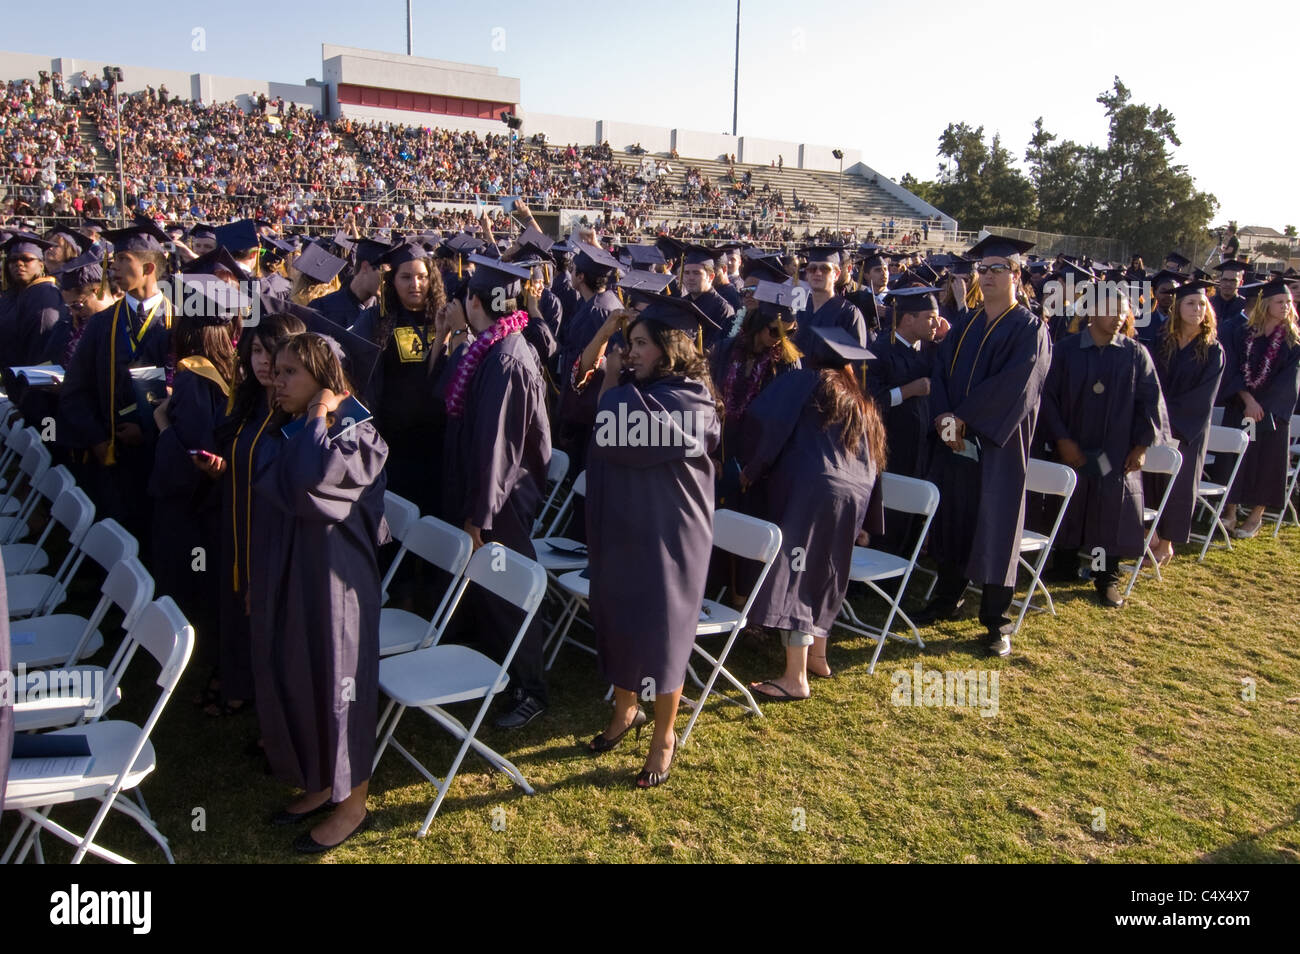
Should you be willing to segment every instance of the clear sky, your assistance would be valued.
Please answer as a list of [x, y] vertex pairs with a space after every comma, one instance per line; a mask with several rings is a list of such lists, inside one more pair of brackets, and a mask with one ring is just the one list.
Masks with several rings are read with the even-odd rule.
[[[1019, 158], [1040, 114], [1049, 130], [1077, 141], [1104, 143], [1107, 129], [1097, 97], [1118, 73], [1138, 102], [1169, 108], [1183, 143], [1175, 156], [1220, 203], [1216, 224], [1233, 217], [1241, 225], [1300, 226], [1300, 191], [1290, 183], [1300, 133], [1283, 109], [1295, 82], [1294, 38], [1300, 34], [1300, 3], [1276, 3], [1251, 21], [1218, 3], [1188, 0], [1173, 7], [1131, 0], [1095, 0], [1086, 4], [797, 0], [742, 0], [739, 133], [861, 149], [865, 162], [896, 180], [907, 172], [933, 178], [938, 135], [948, 122], [964, 121], [997, 133]], [[522, 81], [522, 109], [718, 132], [731, 130], [735, 0], [667, 0], [599, 4], [586, 0], [448, 2], [415, 0], [415, 55], [493, 66]], [[8, 4], [0, 50], [113, 60], [195, 72], [293, 82], [321, 76], [321, 42], [405, 53], [406, 0], [285, 2], [233, 0], [218, 4], [120, 0], [111, 4], [73, 3], [95, 15], [49, 17], [49, 4]], [[205, 29], [206, 50], [192, 50], [193, 28]], [[1254, 120], [1276, 112], [1282, 121], [1257, 128]]]

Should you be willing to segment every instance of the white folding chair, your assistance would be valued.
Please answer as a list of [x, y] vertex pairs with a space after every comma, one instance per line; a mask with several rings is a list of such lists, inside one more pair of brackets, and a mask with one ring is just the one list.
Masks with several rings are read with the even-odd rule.
[[23, 426], [22, 418], [17, 416], [4, 436], [4, 448], [0, 455], [0, 474], [4, 475], [6, 488], [17, 461], [26, 450], [35, 443], [39, 441], [39, 434], [34, 427]]
[[381, 605], [387, 603], [389, 595], [388, 588], [407, 552], [406, 537], [410, 528], [420, 517], [419, 509], [413, 502], [390, 491], [385, 491], [384, 517], [393, 537], [398, 543], [399, 547], [381, 582]]
[[[34, 484], [50, 465], [50, 456], [35, 428], [28, 427], [23, 429], [15, 439], [17, 452], [17, 465], [4, 492], [0, 494], [0, 515], [11, 518], [20, 512], [26, 499], [31, 497], [35, 492]], [[25, 486], [27, 490], [26, 497], [18, 497], [19, 493]], [[0, 539], [8, 527], [0, 524]]]
[[[1026, 474], [1026, 491], [1060, 498], [1059, 507], [1049, 534], [1045, 535], [1027, 528], [1022, 530], [1018, 560], [1020, 566], [1030, 573], [1030, 582], [1024, 599], [1011, 601], [1019, 610], [1012, 636], [1018, 633], [1027, 612], [1031, 608], [1038, 612], [1046, 610], [1055, 616], [1056, 612], [1050, 592], [1042, 582], [1041, 576], [1077, 483], [1077, 476], [1074, 470], [1063, 464], [1030, 458]], [[1046, 602], [1044, 607], [1033, 605], [1035, 590], [1041, 590]], [[1038, 553], [1032, 565], [1026, 558], [1026, 554]]]
[[1162, 581], [1161, 571], [1151, 548], [1151, 543], [1169, 499], [1176, 479], [1183, 462], [1181, 451], [1170, 445], [1156, 445], [1148, 448], [1142, 469], [1143, 473], [1157, 474], [1166, 476], [1165, 490], [1156, 509], [1144, 505], [1143, 521], [1150, 526], [1144, 537], [1143, 555], [1135, 561], [1129, 582], [1124, 594], [1125, 600], [1130, 595], [1142, 570], [1144, 560], [1149, 564], [1157, 580]]
[[577, 498], [586, 496], [586, 471], [578, 474], [564, 501], [556, 512], [544, 535], [533, 539], [537, 562], [541, 564], [548, 574], [548, 590], [558, 598], [560, 609], [544, 641], [543, 651], [550, 647], [551, 653], [546, 668], [550, 668], [565, 641], [594, 654], [594, 648], [569, 638], [567, 634], [583, 604], [558, 585], [559, 576], [584, 569], [588, 561], [586, 545], [561, 535], [571, 520]]
[[[720, 676], [738, 690], [744, 701], [740, 702], [719, 692], [714, 694], [721, 700], [739, 705], [761, 717], [762, 712], [747, 685], [734, 677], [724, 666], [740, 631], [747, 625], [748, 614], [781, 550], [782, 533], [776, 524], [726, 509], [721, 509], [714, 512], [713, 545], [715, 550], [761, 564], [761, 569], [741, 610], [705, 598], [693, 651], [711, 665], [711, 671], [692, 707], [692, 713], [680, 737], [680, 743], [685, 744], [717, 681]], [[722, 649], [710, 652], [701, 642], [701, 638], [726, 636]], [[691, 665], [688, 670], [696, 683], [701, 682]]]
[[[66, 769], [47, 767], [46, 774], [24, 771], [23, 760], [14, 760], [5, 793], [5, 807], [19, 812], [22, 820], [0, 863], [19, 862], [35, 847], [37, 860], [43, 860], [38, 838], [41, 830], [48, 831], [76, 848], [72, 863], [80, 863], [88, 853], [115, 863], [131, 863], [124, 857], [94, 842], [111, 808], [135, 820], [163, 851], [169, 863], [174, 861], [168, 842], [155, 825], [137, 789], [137, 803], [119, 795], [135, 788], [156, 768], [156, 756], [150, 737], [188, 662], [194, 646], [194, 631], [169, 596], [163, 596], [144, 609], [131, 632], [132, 650], [123, 664], [128, 665], [137, 648], [143, 648], [160, 666], [158, 697], [142, 727], [125, 721], [106, 720], [53, 732], [52, 736], [83, 736], [90, 750], [90, 765], [76, 774], [55, 774]], [[47, 817], [55, 805], [95, 798], [101, 804], [84, 835], [79, 836]]]
[[1198, 504], [1210, 513], [1210, 525], [1206, 534], [1191, 533], [1191, 540], [1204, 543], [1197, 561], [1202, 563], [1217, 534], [1223, 533], [1226, 549], [1232, 550], [1231, 536], [1221, 519], [1229, 489], [1235, 480], [1249, 443], [1249, 435], [1246, 429], [1211, 425], [1207, 445], [1207, 454], [1230, 455], [1234, 458], [1232, 468], [1226, 484], [1213, 483], [1202, 475], [1198, 483], [1196, 494]]
[[[466, 646], [436, 644], [380, 660], [379, 685], [390, 701], [379, 721], [380, 742], [375, 755], [375, 768], [390, 744], [424, 777], [434, 785], [437, 794], [418, 833], [424, 838], [466, 754], [472, 748], [530, 795], [534, 792], [519, 769], [476, 737], [494, 697], [509, 683], [508, 669], [546, 591], [546, 574], [540, 565], [498, 544], [487, 544], [474, 553], [449, 606], [448, 616], [452, 615], [471, 582], [521, 610], [524, 617], [503, 660], [499, 663]], [[462, 742], [446, 775], [439, 780], [415, 756], [391, 736], [407, 708], [418, 708]], [[468, 727], [445, 710], [444, 706], [481, 699], [472, 722]]]
[[[138, 544], [135, 538], [110, 517], [90, 527], [76, 552], [70, 551], [59, 573], [52, 577], [46, 574], [23, 574], [7, 577], [5, 582], [9, 593], [11, 618], [48, 615], [66, 600], [69, 585], [87, 556], [106, 573], [125, 557], [138, 555]], [[80, 494], [80, 490], [75, 489], [69, 493]]]
[[[104, 584], [101, 598], [88, 620], [69, 615], [53, 615], [26, 621], [23, 625], [32, 640], [14, 641], [13, 665], [33, 670], [15, 681], [23, 700], [15, 702], [15, 731], [27, 731], [72, 724], [86, 718], [97, 718], [120, 700], [119, 684], [132, 628], [153, 595], [154, 581], [136, 558], [130, 556], [112, 568]], [[123, 614], [122, 626], [127, 635], [107, 667], [80, 666], [76, 663], [98, 651], [104, 641], [98, 629], [110, 607], [116, 605]], [[98, 687], [93, 696], [87, 696], [86, 687]], [[56, 670], [39, 670], [43, 666], [61, 666]]]
[[424, 516], [415, 521], [407, 531], [404, 547], [423, 561], [442, 570], [451, 577], [431, 618], [427, 620], [414, 613], [396, 608], [382, 608], [380, 616], [380, 655], [385, 656], [409, 652], [423, 645], [432, 645], [440, 639], [447, 617], [447, 609], [473, 553], [473, 542], [466, 532], [431, 516]]
[[1293, 524], [1300, 525], [1300, 516], [1297, 512], [1293, 499], [1297, 488], [1297, 479], [1300, 474], [1300, 415], [1294, 415], [1290, 418], [1287, 481], [1283, 507], [1277, 513], [1274, 534], [1275, 539], [1280, 533], [1281, 526], [1289, 513]]
[[[888, 510], [923, 517], [923, 522], [909, 558], [866, 547], [854, 546], [849, 581], [864, 583], [888, 604], [887, 616], [881, 628], [872, 627], [859, 618], [847, 597], [842, 604], [835, 626], [875, 639], [876, 644], [868, 671], [872, 675], [887, 639], [892, 638], [924, 649], [924, 643], [918, 630], [901, 606], [905, 592], [914, 570], [940, 499], [938, 487], [931, 482], [903, 475], [885, 473], [880, 476], [883, 507]], [[891, 631], [895, 616], [900, 616], [912, 631], [911, 639]], [[879, 584], [892, 579], [898, 579], [897, 591], [891, 595], [883, 590]]]
[[[40, 572], [49, 566], [49, 555], [44, 547], [57, 523], [53, 516], [54, 506], [64, 494], [76, 488], [75, 480], [66, 468], [60, 465], [48, 470], [38, 486], [50, 509], [50, 519], [47, 519], [36, 542], [6, 542], [0, 547], [3, 557], [6, 575], [13, 575], [30, 572]], [[91, 503], [90, 511], [82, 529], [83, 535], [93, 521], [94, 509]], [[21, 529], [26, 530], [28, 525], [24, 524]]]
[[83, 548], [92, 528], [94, 507], [81, 489], [74, 488], [63, 493], [55, 502], [51, 510], [51, 525], [57, 524], [66, 530], [69, 548], [61, 565], [53, 576], [40, 573], [24, 573], [7, 576], [5, 582], [11, 619], [42, 614], [54, 605], [49, 602], [56, 597], [60, 603], [68, 582], [78, 569], [85, 555]]
[[[27, 572], [38, 572], [48, 567], [48, 554], [41, 548], [51, 528], [51, 522], [47, 521], [39, 544], [10, 542], [27, 535], [30, 520], [36, 506], [35, 500], [26, 512], [20, 512], [16, 518], [0, 518], [0, 524], [10, 520], [15, 521], [9, 534], [0, 533], [0, 540], [5, 540], [2, 549], [6, 575]], [[36, 484], [37, 496], [50, 507], [66, 491], [76, 487], [75, 480], [65, 466], [59, 465], [47, 470]]]
[[531, 531], [532, 534], [537, 534], [545, 524], [548, 517], [556, 506], [556, 501], [561, 491], [570, 466], [570, 458], [564, 451], [552, 449], [548, 468], [547, 479], [550, 489], [539, 510]]

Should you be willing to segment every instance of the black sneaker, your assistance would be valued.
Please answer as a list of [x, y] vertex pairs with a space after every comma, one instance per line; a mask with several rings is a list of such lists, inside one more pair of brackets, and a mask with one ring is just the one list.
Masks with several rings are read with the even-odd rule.
[[946, 602], [936, 598], [927, 603], [922, 609], [911, 617], [914, 624], [918, 626], [925, 626], [941, 620], [952, 620], [958, 617], [964, 604], [964, 599], [959, 599], [954, 603]]
[[1124, 604], [1124, 600], [1117, 583], [1112, 582], [1104, 585], [1098, 585], [1096, 589], [1099, 602], [1103, 607], [1116, 609], [1121, 608]]
[[515, 697], [515, 705], [511, 710], [496, 719], [493, 724], [497, 729], [517, 729], [527, 725], [542, 715], [547, 711], [547, 707], [535, 697], [526, 694]]
[[1011, 636], [994, 632], [987, 635], [984, 642], [984, 645], [988, 653], [993, 656], [1006, 657], [1010, 655], [1012, 651]]

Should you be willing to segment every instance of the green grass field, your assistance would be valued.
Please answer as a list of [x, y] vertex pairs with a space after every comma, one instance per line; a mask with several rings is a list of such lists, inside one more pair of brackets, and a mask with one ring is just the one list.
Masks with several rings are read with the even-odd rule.
[[[978, 651], [979, 624], [971, 617], [928, 630], [926, 651], [891, 642], [874, 676], [866, 674], [873, 644], [867, 639], [835, 638], [828, 654], [837, 678], [814, 683], [810, 702], [766, 705], [761, 719], [730, 706], [712, 706], [703, 714], [664, 788], [639, 792], [630, 785], [644, 758], [649, 735], [596, 759], [578, 747], [603, 727], [607, 712], [592, 656], [567, 648], [552, 672], [550, 713], [513, 736], [487, 729], [484, 738], [518, 764], [538, 792], [529, 798], [471, 754], [425, 840], [414, 835], [435, 793], [395, 752], [387, 753], [371, 785], [376, 827], [326, 857], [325, 862], [434, 862], [709, 861], [1248, 862], [1300, 860], [1300, 554], [1300, 530], [1293, 528], [1212, 553], [1199, 567], [1184, 547], [1162, 584], [1145, 577], [1123, 611], [1103, 611], [1087, 583], [1056, 588], [1059, 616], [1030, 615], [1009, 660], [988, 660]], [[179, 863], [296, 861], [289, 845], [299, 829], [271, 829], [263, 819], [291, 794], [242, 751], [257, 729], [255, 716], [209, 719], [189, 702], [204, 676], [193, 666], [155, 734], [159, 766], [142, 790]], [[898, 706], [891, 675], [919, 663], [926, 669], [997, 672], [998, 713], [984, 718], [978, 708]], [[397, 736], [438, 772], [448, 764], [455, 749], [421, 713], [411, 712]], [[774, 641], [738, 642], [730, 666], [741, 679], [767, 678], [779, 672], [782, 649]], [[128, 819], [114, 814], [99, 841], [140, 861], [162, 861], [161, 852]], [[140, 718], [152, 684], [137, 677], [113, 717]], [[75, 828], [91, 817], [84, 805], [56, 809], [54, 817]], [[47, 835], [42, 839], [49, 860], [65, 860], [71, 852]], [[881, 603], [854, 598], [877, 621]], [[12, 835], [15, 816], [6, 814], [0, 837]]]

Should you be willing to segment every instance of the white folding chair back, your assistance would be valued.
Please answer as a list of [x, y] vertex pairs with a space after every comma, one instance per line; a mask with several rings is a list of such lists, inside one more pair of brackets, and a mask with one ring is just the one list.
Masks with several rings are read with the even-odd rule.
[[440, 639], [447, 620], [447, 609], [473, 553], [473, 542], [466, 532], [432, 516], [423, 516], [409, 527], [404, 545], [408, 551], [427, 563], [447, 573], [450, 579], [430, 619], [426, 620], [414, 613], [396, 608], [381, 609], [380, 628], [380, 656], [409, 652], [417, 648], [436, 644]]
[[[1012, 635], [1017, 634], [1030, 607], [1037, 611], [1045, 610], [1056, 616], [1052, 595], [1041, 581], [1041, 575], [1053, 546], [1077, 483], [1077, 474], [1073, 469], [1063, 464], [1030, 458], [1026, 473], [1026, 491], [1059, 498], [1058, 509], [1048, 535], [1025, 528], [1022, 532], [1018, 562], [1030, 575], [1030, 582], [1024, 600], [1012, 600], [1019, 610]], [[1036, 589], [1041, 590], [1045, 599], [1045, 607], [1032, 605]], [[1037, 557], [1032, 563], [1024, 558], [1026, 553], [1036, 553]]]
[[1198, 482], [1196, 494], [1198, 503], [1211, 513], [1209, 531], [1204, 535], [1192, 534], [1191, 539], [1204, 543], [1197, 562], [1203, 561], [1217, 534], [1222, 532], [1227, 550], [1232, 550], [1231, 536], [1222, 522], [1222, 513], [1227, 501], [1227, 494], [1235, 480], [1249, 443], [1249, 433], [1245, 428], [1227, 427], [1211, 424], [1207, 441], [1207, 461], [1208, 454], [1233, 456], [1233, 465], [1226, 484], [1217, 484], [1202, 477]]
[[[30, 489], [17, 512], [12, 515], [0, 517], [0, 541], [5, 543], [22, 539], [29, 534], [29, 523], [40, 501], [53, 502], [62, 491], [76, 485], [75, 481], [64, 466], [50, 468], [50, 454], [43, 444], [32, 447], [25, 455], [22, 469], [27, 476]], [[6, 562], [6, 573], [14, 572]], [[6, 550], [6, 559], [10, 554]], [[31, 463], [30, 469], [28, 465], [29, 458]]]
[[1151, 549], [1151, 543], [1170, 496], [1183, 462], [1181, 450], [1169, 445], [1156, 445], [1148, 448], [1142, 469], [1143, 473], [1162, 475], [1167, 478], [1164, 492], [1156, 508], [1144, 507], [1143, 520], [1150, 525], [1144, 537], [1143, 554], [1135, 563], [1124, 596], [1127, 600], [1141, 572], [1144, 560], [1148, 562], [1158, 581], [1162, 579], [1159, 566]]
[[[52, 519], [47, 521], [37, 541], [33, 543], [7, 542], [24, 536], [28, 528], [27, 521], [13, 528], [13, 532], [5, 538], [2, 549], [6, 575], [43, 571], [48, 566], [50, 557], [43, 547], [57, 522]], [[63, 494], [75, 488], [75, 480], [65, 466], [59, 465], [49, 469], [38, 483], [37, 488], [41, 496], [51, 508]]]
[[552, 449], [548, 468], [547, 479], [550, 489], [539, 510], [530, 534], [535, 535], [540, 531], [554, 507], [568, 473], [570, 462], [569, 454], [557, 449]]
[[[682, 745], [686, 742], [719, 677], [723, 678], [738, 690], [744, 701], [740, 702], [721, 693], [716, 694], [719, 699], [739, 705], [761, 717], [762, 713], [749, 688], [726, 669], [725, 664], [739, 633], [747, 624], [749, 612], [781, 550], [782, 532], [776, 524], [727, 509], [714, 511], [713, 530], [713, 545], [716, 550], [761, 564], [759, 575], [751, 588], [744, 605], [739, 611], [706, 598], [702, 610], [703, 619], [698, 623], [693, 651], [711, 665], [711, 669], [680, 738]], [[722, 650], [712, 652], [700, 643], [700, 638], [726, 634]], [[701, 683], [693, 668], [687, 665], [694, 682]]]
[[1223, 406], [1213, 406], [1211, 414], [1211, 426], [1221, 426], [1225, 415], [1226, 408]]
[[[88, 853], [115, 863], [130, 863], [123, 856], [97, 845], [94, 841], [112, 807], [134, 819], [163, 850], [168, 862], [174, 861], [168, 844], [143, 805], [118, 796], [125, 790], [136, 788], [156, 766], [156, 755], [150, 737], [190, 658], [194, 645], [194, 631], [169, 596], [164, 596], [145, 607], [130, 632], [131, 654], [140, 647], [159, 664], [159, 695], [143, 725], [106, 720], [51, 733], [84, 736], [91, 751], [91, 765], [78, 776], [19, 778], [12, 774], [6, 789], [6, 808], [18, 811], [23, 819], [0, 863], [23, 860], [35, 844], [40, 854], [37, 836], [44, 829], [77, 848], [72, 863], [80, 863]], [[101, 803], [84, 835], [79, 836], [47, 817], [54, 805], [90, 799]]]
[[381, 604], [388, 602], [388, 588], [407, 552], [406, 537], [410, 528], [420, 517], [419, 509], [414, 503], [390, 491], [385, 491], [384, 517], [393, 537], [398, 543], [399, 547], [381, 582]]
[[[888, 609], [884, 625], [877, 629], [860, 619], [846, 596], [835, 625], [877, 640], [868, 672], [873, 674], [886, 641], [890, 638], [924, 648], [923, 638], [901, 605], [940, 500], [939, 488], [932, 482], [904, 475], [885, 473], [879, 476], [884, 509], [924, 518], [909, 556], [905, 558], [881, 550], [854, 546], [849, 582], [861, 582], [887, 602]], [[913, 630], [911, 638], [892, 632], [892, 624], [897, 615]], [[896, 578], [899, 584], [893, 595], [887, 592], [878, 584]]]
[[1297, 486], [1297, 478], [1300, 474], [1300, 415], [1293, 415], [1290, 420], [1289, 433], [1289, 449], [1287, 459], [1287, 479], [1283, 507], [1276, 513], [1276, 520], [1273, 537], [1279, 536], [1281, 527], [1288, 514], [1294, 524], [1300, 525], [1300, 515], [1295, 507], [1294, 498]]
[[[470, 583], [482, 587], [521, 610], [524, 617], [503, 660], [498, 663], [468, 647], [456, 645], [434, 645], [380, 660], [379, 685], [390, 701], [379, 721], [380, 740], [375, 757], [375, 767], [390, 743], [419, 773], [433, 784], [437, 793], [418, 835], [425, 836], [466, 754], [472, 748], [529, 794], [534, 792], [518, 768], [475, 737], [495, 696], [509, 684], [508, 669], [545, 593], [547, 576], [541, 565], [498, 544], [487, 544], [474, 553], [447, 610], [449, 616], [454, 613]], [[440, 780], [392, 736], [403, 713], [412, 706], [420, 709], [462, 742], [446, 775]], [[472, 722], [468, 727], [445, 711], [446, 704], [482, 700]]]
[[51, 509], [52, 523], [57, 523], [68, 531], [69, 549], [55, 575], [31, 573], [8, 576], [5, 582], [11, 619], [44, 614], [62, 601], [69, 580], [76, 572], [85, 556], [83, 545], [89, 536], [94, 515], [94, 506], [79, 488], [73, 488], [60, 496]]
[[21, 512], [26, 502], [36, 496], [35, 484], [48, 468], [51, 462], [50, 455], [34, 428], [25, 428], [22, 433], [22, 447], [18, 454], [18, 462], [13, 479], [0, 496], [0, 514], [12, 521], [12, 517]]

